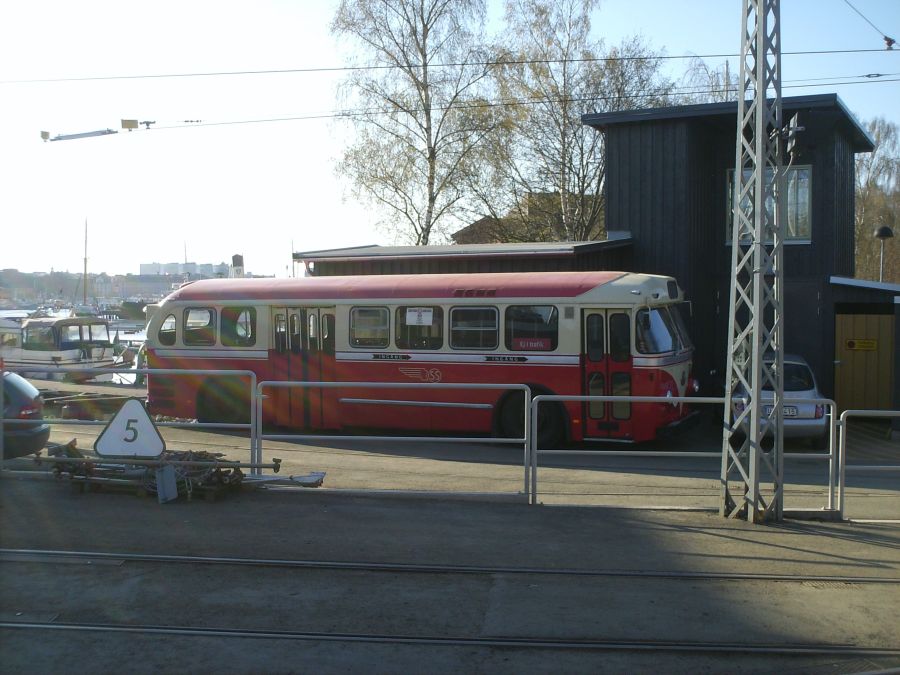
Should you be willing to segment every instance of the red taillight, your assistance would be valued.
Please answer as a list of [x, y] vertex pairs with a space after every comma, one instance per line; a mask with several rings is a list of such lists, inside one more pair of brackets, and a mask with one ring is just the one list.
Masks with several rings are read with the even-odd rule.
[[41, 416], [43, 405], [43, 400], [40, 398], [36, 398], [31, 401], [30, 406], [24, 406], [19, 410], [18, 419], [30, 419]]
[[821, 405], [816, 405], [815, 410], [815, 418], [820, 420], [823, 416], [824, 418], [825, 410], [825, 406], [820, 404]]

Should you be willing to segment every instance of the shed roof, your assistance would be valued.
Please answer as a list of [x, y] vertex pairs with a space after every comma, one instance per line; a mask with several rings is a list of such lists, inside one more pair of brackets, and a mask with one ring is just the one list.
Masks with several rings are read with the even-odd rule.
[[631, 245], [631, 236], [623, 233], [618, 237], [605, 240], [581, 242], [544, 242], [411, 246], [383, 246], [373, 245], [357, 247], [298, 252], [293, 253], [294, 260], [307, 262], [324, 261], [349, 261], [407, 259], [454, 259], [480, 257], [494, 257], [539, 255], [544, 257], [553, 256], [572, 256]]
[[[650, 108], [604, 113], [587, 114], [582, 116], [582, 123], [598, 129], [605, 129], [614, 125], [678, 119], [700, 118], [717, 116], [724, 117], [729, 116], [737, 118], [737, 101], [657, 108]], [[853, 142], [853, 149], [857, 152], [870, 152], [874, 150], [874, 142], [867, 132], [849, 110], [837, 94], [819, 94], [815, 95], [782, 98], [782, 107], [784, 112], [793, 112], [803, 110], [833, 111], [838, 113]]]

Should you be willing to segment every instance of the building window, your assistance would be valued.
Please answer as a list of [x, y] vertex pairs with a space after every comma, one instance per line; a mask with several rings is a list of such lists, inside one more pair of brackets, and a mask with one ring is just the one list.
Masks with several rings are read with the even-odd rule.
[[481, 349], [494, 350], [498, 345], [498, 310], [493, 307], [458, 307], [450, 310], [450, 346], [454, 349]]
[[555, 306], [543, 306], [522, 305], [507, 307], [505, 314], [505, 347], [511, 351], [552, 351], [556, 349], [558, 342], [558, 312]]
[[386, 348], [389, 344], [389, 310], [384, 307], [357, 307], [350, 310], [350, 343], [353, 348]]
[[435, 350], [440, 349], [443, 345], [443, 311], [441, 307], [435, 306], [401, 306], [396, 309], [395, 318], [396, 333], [395, 338], [396, 346], [401, 349], [412, 349]]
[[[785, 241], [806, 242], [811, 241], [811, 166], [798, 166], [788, 169], [786, 178], [785, 231]], [[733, 226], [732, 213], [734, 182], [734, 170], [729, 170], [727, 192], [727, 226], [726, 241], [731, 243]], [[741, 208], [749, 215], [752, 207], [752, 193], [742, 201]], [[774, 200], [770, 196], [765, 205], [771, 221], [774, 205]], [[766, 168], [766, 181], [772, 180], [772, 168]], [[750, 169], [744, 169], [745, 178], [750, 176]]]

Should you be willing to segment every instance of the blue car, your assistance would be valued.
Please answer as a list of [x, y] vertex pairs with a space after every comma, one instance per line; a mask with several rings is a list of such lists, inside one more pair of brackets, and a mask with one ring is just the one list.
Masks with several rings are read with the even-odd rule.
[[3, 459], [10, 459], [36, 453], [45, 447], [50, 435], [50, 426], [43, 422], [43, 400], [38, 390], [29, 382], [15, 373], [3, 372], [3, 420], [18, 420], [15, 422], [5, 421], [3, 425]]

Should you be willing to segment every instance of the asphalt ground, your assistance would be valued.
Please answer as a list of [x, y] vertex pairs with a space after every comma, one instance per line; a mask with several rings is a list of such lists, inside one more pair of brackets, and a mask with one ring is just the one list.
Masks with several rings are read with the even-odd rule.
[[[131, 489], [82, 491], [27, 458], [7, 462], [0, 483], [0, 672], [109, 672], [526, 673], [609, 672], [874, 672], [900, 667], [900, 485], [897, 473], [848, 473], [847, 515], [857, 520], [841, 523], [800, 520], [754, 525], [717, 516], [719, 463], [714, 460], [589, 455], [547, 456], [539, 469], [540, 506], [524, 503], [522, 449], [481, 444], [384, 441], [356, 443], [334, 439], [314, 444], [267, 440], [263, 459], [282, 458], [282, 475], [326, 471], [322, 489], [274, 488], [229, 492], [212, 503], [195, 497], [162, 504]], [[825, 505], [827, 464], [791, 459], [786, 465], [786, 507], [816, 509]], [[249, 460], [248, 438], [238, 433], [161, 428], [168, 447], [222, 452], [230, 460]], [[895, 446], [877, 426], [858, 425], [850, 461], [865, 464], [894, 462]], [[53, 439], [89, 449], [101, 427], [54, 425]], [[715, 449], [715, 435], [702, 428], [669, 446], [695, 450]]]
[[121, 491], [76, 492], [66, 483], [8, 475], [1, 479], [0, 670], [19, 673], [115, 672], [518, 673], [619, 672], [868, 672], [900, 667], [900, 527], [890, 523], [785, 522], [760, 526], [700, 512], [542, 506], [487, 501], [363, 496], [313, 490], [236, 492], [216, 501], [180, 500], [164, 504]]

